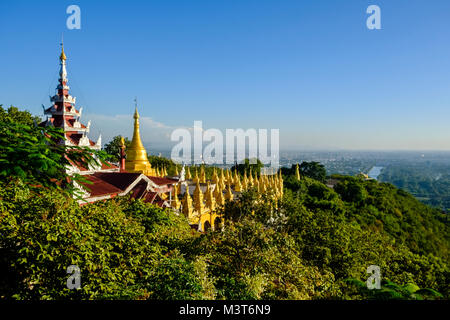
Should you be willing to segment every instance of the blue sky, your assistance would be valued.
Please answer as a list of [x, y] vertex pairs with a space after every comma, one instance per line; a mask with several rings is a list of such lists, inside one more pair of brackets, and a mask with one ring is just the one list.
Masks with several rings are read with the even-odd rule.
[[[117, 134], [131, 135], [132, 126], [133, 98], [137, 96], [143, 123], [143, 139], [147, 144], [161, 147], [174, 127], [192, 127], [194, 120], [203, 120], [203, 128], [280, 128], [280, 149], [377, 149], [450, 150], [450, 0], [343, 1], [327, 0], [293, 1], [274, 0], [206, 1], [19, 1], [2, 0], [0, 4], [0, 104], [17, 106], [38, 114], [42, 113], [41, 105], [49, 106], [48, 95], [53, 94], [57, 83], [61, 34], [64, 33], [69, 83], [72, 95], [77, 97], [77, 105], [84, 107], [83, 123], [92, 118], [92, 135], [94, 139], [101, 132], [106, 140]], [[81, 30], [66, 29], [66, 7], [76, 3], [81, 9]], [[381, 7], [381, 30], [370, 30], [366, 28], [367, 8], [371, 3]]]

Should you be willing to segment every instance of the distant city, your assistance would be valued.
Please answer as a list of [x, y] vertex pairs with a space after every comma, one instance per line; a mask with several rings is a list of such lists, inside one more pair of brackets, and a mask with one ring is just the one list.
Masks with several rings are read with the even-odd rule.
[[[317, 161], [324, 165], [328, 175], [337, 174], [354, 176], [360, 173], [368, 174], [372, 178], [376, 179], [381, 182], [388, 182], [412, 194], [418, 199], [425, 203], [448, 212], [450, 211], [450, 151], [324, 151], [285, 151], [280, 151], [280, 167], [290, 167], [294, 164], [306, 161]], [[147, 147], [151, 154], [170, 158], [170, 150], [164, 150], [152, 149], [152, 145]], [[220, 165], [220, 167], [231, 167], [231, 165]]]

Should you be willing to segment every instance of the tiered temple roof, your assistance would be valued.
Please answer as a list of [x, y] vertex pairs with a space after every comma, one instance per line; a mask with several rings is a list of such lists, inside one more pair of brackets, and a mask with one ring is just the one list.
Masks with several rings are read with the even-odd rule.
[[67, 58], [64, 51], [64, 47], [62, 44], [62, 51], [60, 57], [60, 67], [58, 83], [56, 90], [56, 94], [50, 98], [51, 106], [47, 108], [44, 107], [44, 113], [47, 117], [47, 119], [39, 125], [44, 126], [52, 126], [64, 129], [66, 139], [60, 142], [67, 145], [74, 146], [86, 146], [92, 149], [97, 150], [101, 149], [101, 134], [95, 143], [87, 135], [90, 130], [90, 120], [87, 125], [81, 123], [80, 120], [82, 113], [82, 107], [78, 111], [75, 106], [76, 100], [77, 99], [69, 94], [69, 90], [66, 65], [66, 60]]

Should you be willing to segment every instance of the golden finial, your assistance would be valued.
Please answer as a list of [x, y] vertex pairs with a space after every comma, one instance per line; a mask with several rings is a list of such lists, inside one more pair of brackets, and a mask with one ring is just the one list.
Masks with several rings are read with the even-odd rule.
[[135, 104], [135, 110], [133, 118], [134, 116], [134, 119], [139, 119], [140, 116], [139, 115], [137, 107], [137, 96], [134, 100]]
[[296, 174], [296, 178], [299, 182], [300, 180], [300, 176], [298, 162], [296, 165], [295, 176]]
[[62, 35], [61, 49], [62, 47], [60, 58], [61, 61], [66, 60], [66, 56], [64, 52], [63, 36]]

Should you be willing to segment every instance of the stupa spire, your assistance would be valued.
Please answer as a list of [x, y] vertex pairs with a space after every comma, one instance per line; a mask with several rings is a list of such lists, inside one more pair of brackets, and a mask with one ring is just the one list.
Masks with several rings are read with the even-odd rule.
[[133, 118], [134, 118], [134, 128], [133, 137], [130, 145], [127, 149], [126, 170], [129, 172], [137, 172], [142, 173], [146, 175], [154, 175], [155, 173], [148, 159], [146, 151], [141, 140], [140, 133], [139, 114], [137, 108], [137, 99], [135, 99], [135, 110]]
[[182, 204], [183, 205], [182, 209], [182, 213], [188, 218], [192, 215], [192, 210], [193, 212], [192, 205], [192, 200], [189, 193], [189, 188], [187, 185], [186, 188], [185, 193]]
[[227, 184], [226, 193], [225, 198], [226, 196], [226, 200], [231, 201], [233, 200], [233, 194], [231, 189], [231, 185], [229, 184]]
[[221, 183], [219, 183], [215, 186], [214, 195], [215, 199], [218, 206], [220, 206], [224, 205], [225, 201], [221, 187]]
[[207, 183], [207, 187], [205, 197], [206, 206], [212, 211], [214, 211], [216, 207], [215, 199], [213, 195], [213, 194], [209, 181]]
[[298, 163], [296, 164], [295, 173], [296, 178], [299, 182], [300, 179], [300, 176]]
[[242, 184], [243, 189], [246, 190], [248, 189], [248, 182], [247, 175], [246, 171], [244, 171], [244, 175], [243, 179]]
[[201, 167], [200, 178], [200, 182], [202, 183], [206, 183], [206, 176], [204, 168], [204, 166]]
[[181, 204], [178, 197], [178, 186], [176, 183], [173, 187], [172, 202], [172, 207], [177, 210], [178, 209], [179, 209]]
[[198, 213], [202, 214], [204, 209], [203, 196], [203, 194], [200, 187], [199, 181], [197, 179], [196, 186], [196, 187], [194, 191], [194, 208]]

